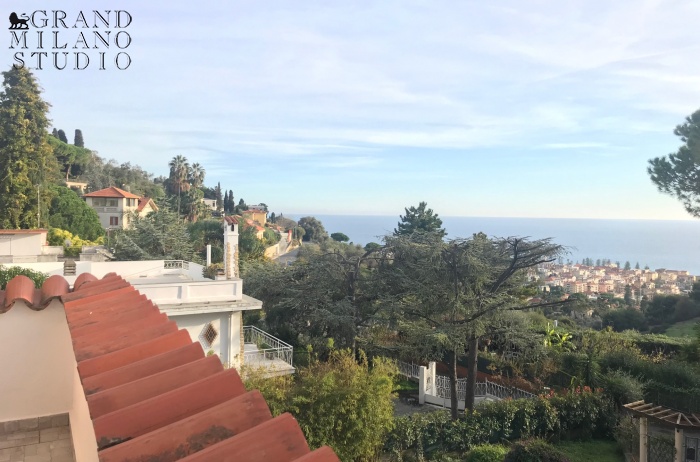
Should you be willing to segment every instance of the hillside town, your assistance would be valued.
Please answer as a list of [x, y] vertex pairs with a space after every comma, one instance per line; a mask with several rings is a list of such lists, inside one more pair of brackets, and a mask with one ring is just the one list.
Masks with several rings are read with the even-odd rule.
[[548, 263], [540, 266], [530, 273], [531, 281], [539, 281], [539, 292], [551, 292], [555, 290], [560, 290], [566, 294], [582, 293], [595, 300], [599, 294], [612, 294], [618, 298], [624, 297], [626, 290], [630, 289], [632, 299], [638, 301], [645, 297], [650, 299], [657, 295], [676, 295], [690, 292], [697, 277], [692, 275], [686, 270], [676, 270], [661, 268], [652, 270], [648, 268], [643, 269], [637, 268], [622, 269], [617, 263], [590, 266], [578, 263], [572, 264]]

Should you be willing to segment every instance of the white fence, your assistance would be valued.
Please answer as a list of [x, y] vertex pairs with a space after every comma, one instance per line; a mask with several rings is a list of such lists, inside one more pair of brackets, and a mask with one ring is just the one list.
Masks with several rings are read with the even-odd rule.
[[[398, 367], [401, 374], [409, 378], [417, 378], [419, 383], [419, 404], [427, 403], [445, 407], [449, 407], [451, 398], [451, 387], [449, 377], [436, 374], [436, 362], [430, 362], [427, 367], [398, 361]], [[476, 383], [475, 394], [476, 401], [491, 400], [534, 398], [536, 395], [514, 387], [508, 387], [487, 380]], [[464, 409], [466, 392], [466, 378], [457, 379], [457, 392], [459, 409]]]

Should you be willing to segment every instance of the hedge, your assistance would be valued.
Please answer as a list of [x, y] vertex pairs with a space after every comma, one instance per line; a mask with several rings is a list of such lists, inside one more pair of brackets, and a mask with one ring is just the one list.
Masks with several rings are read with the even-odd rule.
[[405, 453], [412, 453], [418, 458], [438, 452], [466, 452], [482, 444], [502, 442], [534, 437], [564, 439], [611, 438], [616, 424], [615, 406], [608, 396], [601, 393], [580, 390], [561, 396], [541, 397], [529, 399], [499, 401], [482, 405], [472, 414], [466, 414], [455, 420], [451, 420], [449, 413], [440, 411], [397, 418], [395, 428], [387, 439], [386, 450], [394, 456], [397, 461], [402, 461]]

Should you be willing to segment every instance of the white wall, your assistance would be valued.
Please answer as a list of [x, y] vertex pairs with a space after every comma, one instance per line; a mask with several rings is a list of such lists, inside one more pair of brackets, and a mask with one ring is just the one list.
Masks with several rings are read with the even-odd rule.
[[36, 256], [42, 254], [42, 248], [46, 241], [46, 234], [29, 234], [23, 233], [21, 234], [6, 234], [0, 235], [0, 255], [25, 256]]
[[[223, 363], [228, 363], [236, 360], [232, 357], [240, 353], [240, 339], [242, 334], [240, 330], [241, 316], [240, 312], [233, 313], [229, 312], [221, 312], [217, 313], [209, 313], [191, 314], [175, 316], [169, 314], [169, 319], [175, 321], [180, 329], [186, 329], [193, 341], [201, 343], [205, 354], [211, 350], [220, 357]], [[202, 339], [202, 335], [205, 327], [210, 321], [219, 334], [216, 339], [210, 347]]]
[[74, 374], [76, 370], [76, 363], [66, 319], [62, 304], [55, 300], [43, 311], [33, 311], [22, 302], [18, 302], [7, 312], [0, 314], [0, 337], [2, 344], [0, 351], [0, 422], [65, 413], [71, 410], [73, 398]]
[[75, 455], [75, 460], [82, 462], [98, 462], [98, 456], [96, 438], [92, 421], [90, 418], [88, 406], [77, 368], [75, 368], [73, 374], [73, 405], [69, 415], [72, 438]]

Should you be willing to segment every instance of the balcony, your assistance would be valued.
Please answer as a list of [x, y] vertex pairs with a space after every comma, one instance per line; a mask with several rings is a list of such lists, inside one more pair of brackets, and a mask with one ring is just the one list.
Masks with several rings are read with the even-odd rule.
[[290, 374], [295, 372], [293, 365], [293, 347], [288, 344], [253, 326], [244, 326], [244, 354], [243, 365], [254, 370], [262, 370], [266, 376], [274, 376]]

